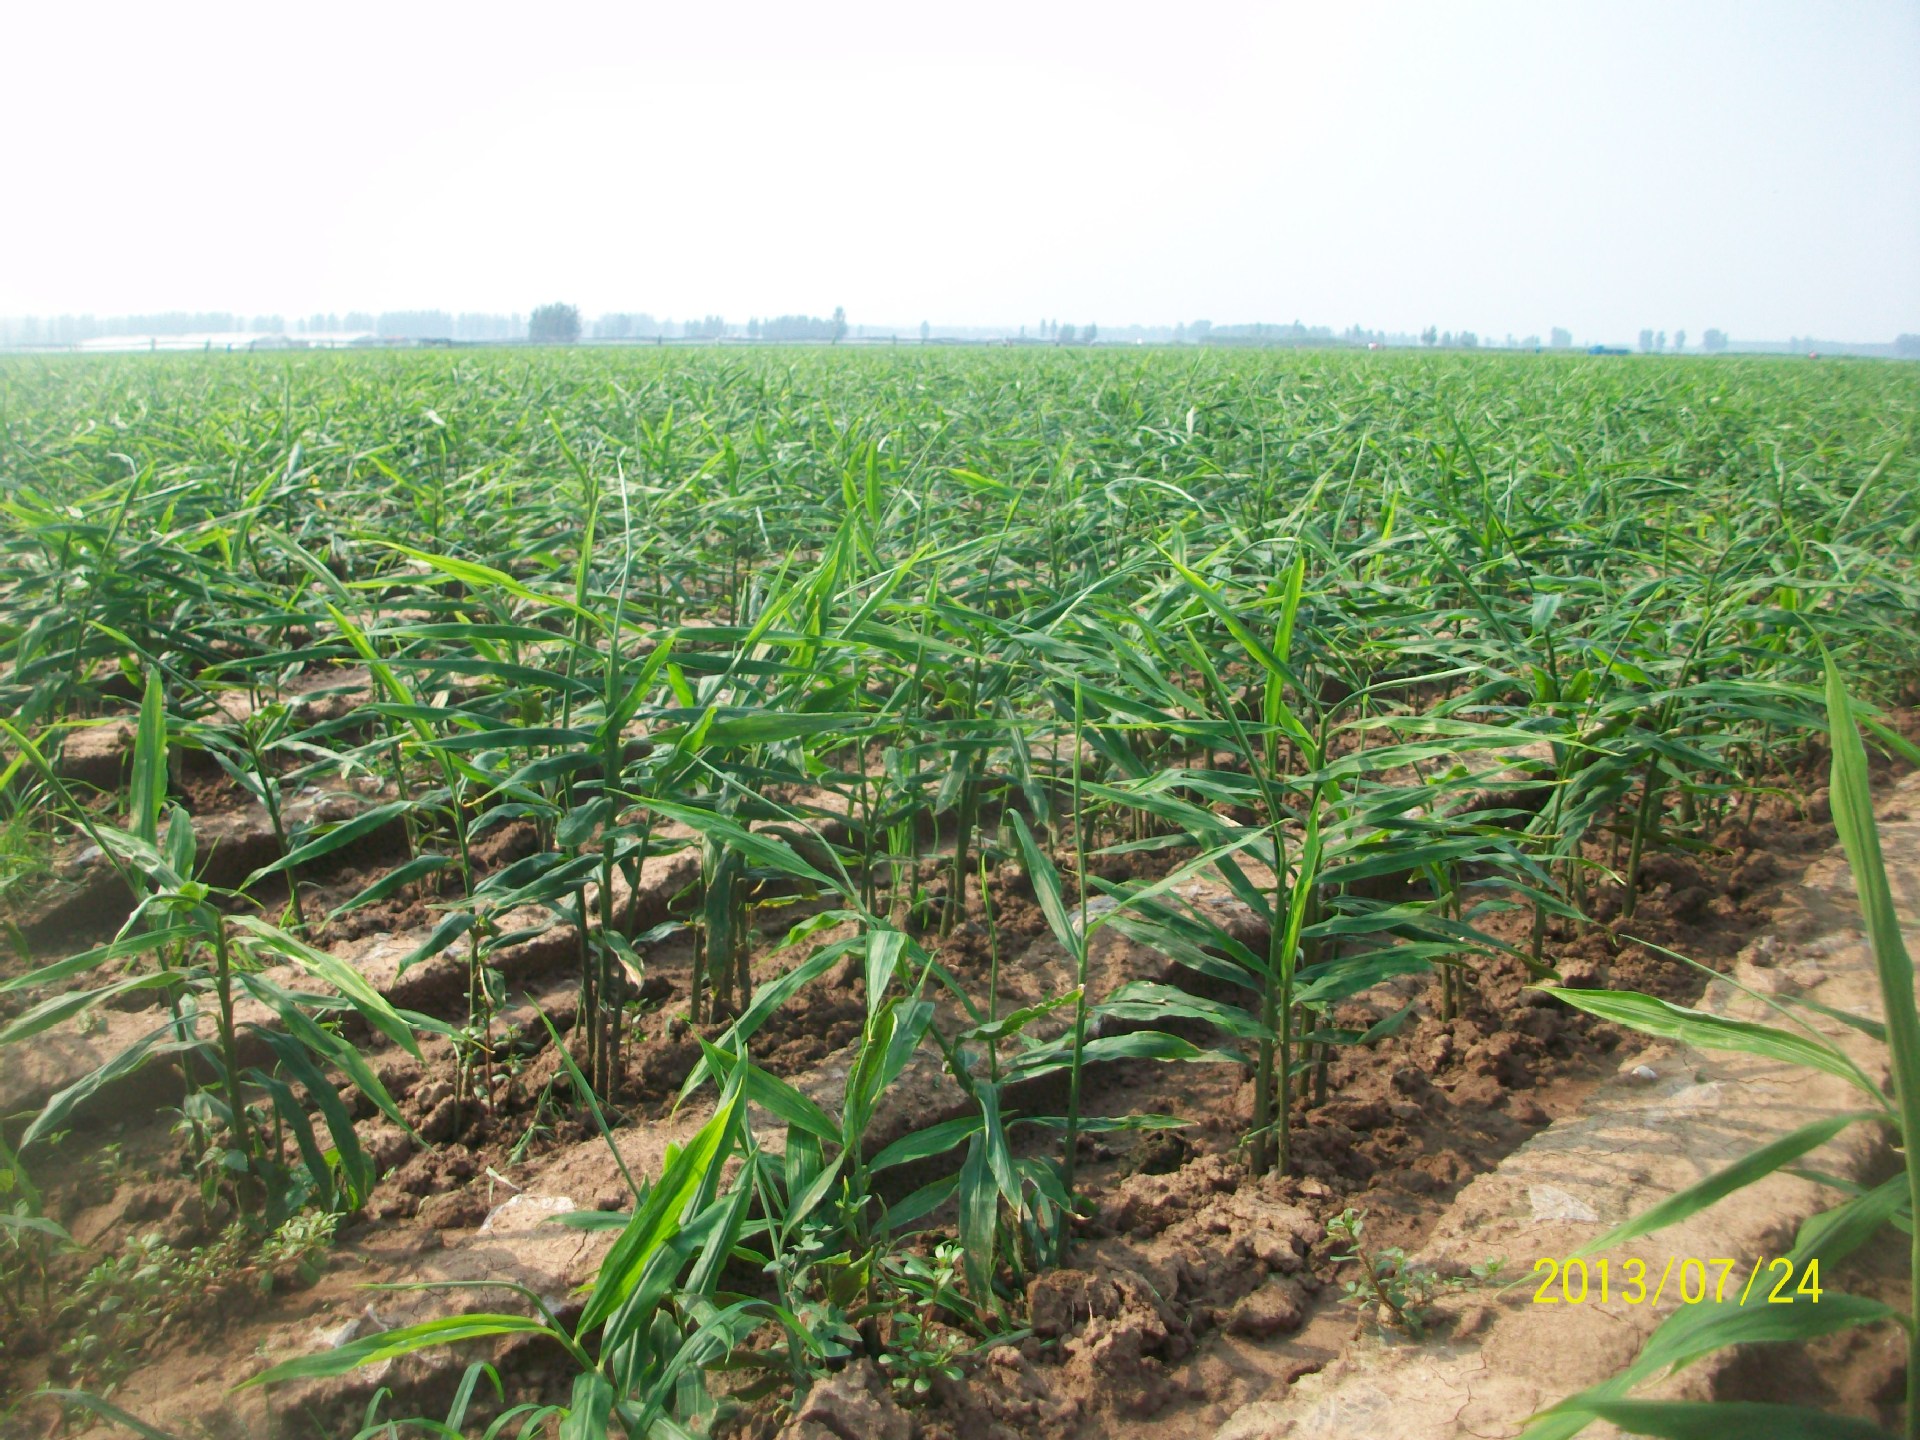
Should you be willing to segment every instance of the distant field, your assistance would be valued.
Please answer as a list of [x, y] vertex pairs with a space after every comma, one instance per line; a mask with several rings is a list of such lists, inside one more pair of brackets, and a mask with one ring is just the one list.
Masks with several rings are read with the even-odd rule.
[[[1398, 1103], [1407, 1064], [1450, 1084], [1479, 1061], [1433, 1040], [1465, 1017], [1504, 1042], [1472, 1079], [1491, 1096], [1592, 1073], [1598, 1032], [1533, 1020], [1521, 984], [1620, 947], [1603, 923], [1639, 912], [1642, 938], [1709, 952], [1741, 926], [1736, 866], [1815, 812], [1823, 647], [1890, 725], [1920, 679], [1920, 366], [1887, 363], [1230, 351], [963, 351], [554, 350], [0, 359], [0, 902], [13, 943], [0, 980], [0, 1320], [0, 1419], [40, 1382], [98, 1391], [171, 1426], [281, 1390], [222, 1397], [257, 1350], [305, 1386], [375, 1352], [288, 1340], [360, 1313], [356, 1280], [515, 1279], [526, 1291], [437, 1291], [377, 1302], [390, 1320], [486, 1310], [475, 1333], [562, 1329], [502, 1364], [507, 1401], [596, 1413], [696, 1427], [720, 1403], [770, 1415], [855, 1350], [877, 1359], [903, 1404], [946, 1405], [975, 1345], [1043, 1322], [1036, 1279], [1074, 1261], [1070, 1214], [1109, 1203], [1125, 1175], [1230, 1161], [1324, 1219], [1415, 1161], [1328, 1106]], [[551, 1270], [538, 1246], [462, 1271], [466, 1240], [520, 1190], [589, 1219]], [[1615, 976], [1685, 998], [1696, 980], [1629, 946]], [[1432, 1143], [1461, 1157], [1455, 1187], [1525, 1132]], [[300, 1392], [351, 1434], [371, 1393]], [[527, 1301], [581, 1280], [596, 1286], [562, 1324]], [[223, 1357], [207, 1379], [168, 1358], [198, 1343]], [[1188, 1318], [1239, 1305], [1247, 1290], [1180, 1301]], [[212, 1313], [237, 1315], [218, 1341], [192, 1333]]]

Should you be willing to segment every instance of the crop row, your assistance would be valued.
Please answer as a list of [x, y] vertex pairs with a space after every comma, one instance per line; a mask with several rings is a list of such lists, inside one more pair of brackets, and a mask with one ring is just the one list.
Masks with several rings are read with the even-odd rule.
[[[1432, 1004], [1450, 1016], [1493, 962], [1550, 975], [1549, 925], [1582, 923], [1602, 900], [1630, 919], [1655, 851], [1709, 848], [1794, 766], [1822, 717], [1825, 655], [1863, 692], [1894, 700], [1916, 673], [1916, 384], [1902, 368], [1293, 355], [705, 356], [588, 355], [19, 364], [0, 369], [0, 728], [8, 747], [0, 862], [17, 917], [39, 913], [56, 869], [119, 897], [94, 945], [41, 923], [0, 982], [0, 1046], [25, 1043], [107, 1006], [152, 1018], [140, 1037], [7, 1132], [25, 1163], [104, 1088], [152, 1066], [177, 1073], [204, 1181], [270, 1230], [305, 1208], [354, 1212], [375, 1183], [353, 1106], [406, 1123], [356, 1039], [453, 1045], [462, 1104], [498, 1104], [506, 957], [541, 935], [565, 937], [579, 1000], [565, 1057], [575, 1106], [617, 1098], [654, 948], [693, 941], [685, 1010], [707, 1050], [686, 1088], [721, 1094], [712, 1118], [636, 1196], [595, 1290], [571, 1327], [539, 1314], [488, 1322], [550, 1331], [581, 1364], [574, 1414], [618, 1414], [630, 1433], [691, 1423], [714, 1402], [697, 1375], [762, 1325], [781, 1331], [790, 1382], [862, 1345], [924, 1372], [945, 1363], [935, 1330], [984, 1336], [1012, 1324], [1021, 1280], [1070, 1246], [1082, 1132], [1180, 1120], [1084, 1114], [1081, 1076], [1104, 1060], [1245, 1061], [1255, 1077], [1248, 1166], [1286, 1171], [1299, 1107], [1326, 1099], [1330, 1056], [1390, 1031], [1342, 1027], [1341, 1004], [1394, 979], [1433, 974]], [[852, 962], [865, 1011], [836, 1115], [754, 1062], [756, 1035], [791, 995]], [[992, 917], [999, 873], [1018, 874], [1077, 978], [1021, 1008], [940, 962], [942, 939]], [[419, 900], [433, 923], [403, 965], [457, 966], [460, 999], [431, 1015], [397, 1005], [333, 951], [354, 915]], [[866, 1138], [891, 1085], [922, 1054], [944, 1064], [963, 1112], [877, 1154]], [[1104, 929], [1168, 958], [1187, 981], [1090, 985], [1091, 949]], [[261, 816], [271, 841], [242, 869], [205, 841], [223, 786]], [[788, 970], [755, 987], [761, 917], [798, 905]], [[672, 904], [642, 914], [643, 870], [666, 854], [690, 856]], [[931, 1164], [936, 1179], [891, 1203], [874, 1177], [879, 1162]], [[387, 857], [372, 882], [338, 893], [339, 861], [377, 841]], [[755, 1254], [772, 1281], [758, 1298], [723, 1285], [728, 1260]], [[1019, 1114], [1002, 1100], [1057, 1078], [1061, 1114]], [[777, 1150], [745, 1124], [749, 1102], [785, 1126]], [[934, 1215], [957, 1249], [904, 1248]], [[479, 858], [508, 829], [524, 838], [505, 864]]]

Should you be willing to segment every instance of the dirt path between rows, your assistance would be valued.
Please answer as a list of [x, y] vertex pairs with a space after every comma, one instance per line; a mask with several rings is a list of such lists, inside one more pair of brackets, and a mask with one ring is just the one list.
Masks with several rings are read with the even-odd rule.
[[[1858, 1093], [1834, 1076], [1746, 1055], [1655, 1043], [1623, 1057], [1619, 1076], [1595, 1090], [1578, 1113], [1559, 1120], [1464, 1189], [1415, 1259], [1436, 1266], [1502, 1257], [1517, 1286], [1456, 1302], [1451, 1333], [1419, 1346], [1369, 1334], [1316, 1374], [1236, 1411], [1217, 1432], [1217, 1440], [1368, 1436], [1373, 1440], [1423, 1440], [1469, 1435], [1495, 1440], [1519, 1434], [1526, 1416], [1620, 1370], [1676, 1304], [1674, 1285], [1659, 1304], [1628, 1304], [1617, 1289], [1607, 1302], [1535, 1304], [1534, 1260], [1558, 1257], [1776, 1137], [1816, 1119], [1860, 1108]], [[1745, 948], [1732, 974], [1761, 993], [1794, 993], [1847, 1013], [1878, 1018], [1878, 989], [1845, 858], [1836, 846], [1789, 892], [1775, 928]], [[1692, 1258], [1729, 1257], [1737, 1278], [1789, 1247], [1799, 1223], [1838, 1200], [1835, 1190], [1777, 1173], [1680, 1224], [1610, 1253], [1615, 1271], [1637, 1258], [1653, 1277]], [[1920, 933], [1920, 778], [1909, 775], [1880, 805], [1881, 837], [1895, 901], [1913, 946]], [[1711, 1399], [1740, 1384], [1738, 1357], [1706, 1359], [1648, 1394], [1673, 1399]], [[1867, 1130], [1858, 1127], [1807, 1161], [1808, 1168], [1860, 1180], [1885, 1161]], [[1845, 1046], [1872, 1076], [1884, 1073], [1884, 1050], [1843, 1024], [1810, 1014], [1815, 1025]], [[1758, 1003], [1716, 984], [1701, 1005], [1732, 1018], [1778, 1020]], [[1881, 1421], [1868, 1395], [1796, 1396], [1803, 1403], [1835, 1403]], [[1868, 1342], [1892, 1368], [1902, 1360], [1898, 1338], [1886, 1333]], [[1618, 1433], [1596, 1424], [1593, 1436]]]

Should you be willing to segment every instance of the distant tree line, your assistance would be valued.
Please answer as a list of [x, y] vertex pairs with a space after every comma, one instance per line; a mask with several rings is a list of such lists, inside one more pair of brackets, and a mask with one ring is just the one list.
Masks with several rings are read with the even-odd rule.
[[72, 315], [0, 319], [0, 344], [23, 345], [67, 345], [120, 334], [173, 335], [208, 332], [235, 332], [249, 329], [247, 318], [228, 312], [168, 312], [159, 314], [114, 316]]
[[844, 308], [836, 307], [831, 318], [827, 319], [803, 315], [784, 315], [765, 320], [754, 318], [748, 322], [747, 338], [771, 341], [823, 341], [836, 343], [847, 337], [848, 329]]
[[1058, 344], [1093, 343], [1098, 339], [1098, 325], [1088, 324], [1083, 327], [1072, 324], [1063, 324], [1057, 320], [1042, 320], [1040, 328], [1040, 339], [1051, 340]]
[[642, 312], [616, 312], [596, 317], [592, 329], [592, 338], [612, 340], [658, 338], [666, 333], [666, 326], [650, 314]]
[[1268, 324], [1215, 325], [1204, 339], [1206, 344], [1258, 344], [1333, 343], [1337, 338], [1330, 326], [1308, 327], [1297, 320], [1290, 325]]
[[536, 343], [572, 344], [578, 341], [583, 330], [578, 309], [573, 305], [556, 302], [535, 307], [529, 318], [528, 339]]
[[384, 338], [423, 340], [437, 339], [469, 341], [513, 340], [527, 336], [527, 322], [523, 316], [482, 313], [453, 313], [437, 310], [386, 312], [372, 315], [361, 312], [348, 312], [339, 328], [348, 331], [371, 331]]
[[[557, 332], [533, 333], [530, 316], [437, 310], [318, 312], [289, 321], [281, 315], [174, 311], [146, 314], [0, 317], [0, 347], [68, 346], [116, 336], [175, 336], [193, 334], [373, 334], [387, 340], [493, 342], [527, 339], [654, 339], [677, 335], [696, 340], [717, 340], [739, 332], [718, 314], [671, 323], [644, 312], [609, 312], [586, 323], [575, 306], [540, 307], [572, 316]], [[1357, 324], [1337, 333], [1326, 326], [1267, 324], [1216, 325], [1205, 319], [1171, 325], [1131, 325], [1106, 332], [1108, 342], [1227, 344], [1392, 345], [1418, 343], [1430, 347], [1478, 349], [1483, 343], [1474, 331], [1442, 331], [1430, 325], [1416, 335], [1369, 330]], [[839, 342], [851, 333], [843, 307], [827, 318], [796, 314], [748, 321], [746, 337], [770, 341]], [[1851, 353], [1920, 358], [1920, 335], [1902, 334], [1889, 344], [1844, 344], [1793, 337], [1784, 342], [1748, 342], [1743, 348], [1766, 351]], [[1642, 353], [1726, 353], [1731, 344], [1724, 330], [1709, 327], [1700, 334], [1697, 351], [1687, 351], [1687, 331], [1665, 332], [1649, 327], [1637, 337]], [[1042, 319], [1036, 338], [1058, 344], [1090, 344], [1103, 337], [1099, 327]], [[1547, 347], [1561, 352], [1573, 348], [1573, 336], [1564, 326], [1550, 329]], [[988, 328], [942, 329], [942, 335], [995, 339], [1002, 333]], [[1539, 336], [1506, 336], [1507, 348], [1541, 349]], [[919, 328], [923, 341], [932, 337], [932, 326], [924, 321]], [[1020, 326], [1019, 340], [1035, 339], [1028, 326]]]

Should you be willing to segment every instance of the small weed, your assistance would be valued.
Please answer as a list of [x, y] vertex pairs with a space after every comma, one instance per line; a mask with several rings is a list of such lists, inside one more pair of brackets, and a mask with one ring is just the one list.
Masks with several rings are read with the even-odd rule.
[[1444, 1294], [1492, 1281], [1504, 1262], [1496, 1259], [1473, 1265], [1467, 1275], [1445, 1275], [1429, 1268], [1411, 1266], [1402, 1247], [1369, 1250], [1364, 1238], [1364, 1212], [1350, 1208], [1328, 1223], [1329, 1238], [1348, 1247], [1348, 1253], [1331, 1257], [1337, 1262], [1353, 1261], [1361, 1266], [1362, 1279], [1344, 1282], [1345, 1297], [1363, 1307], [1374, 1306], [1378, 1323], [1392, 1326], [1417, 1341], [1423, 1339], [1433, 1318], [1435, 1302]]
[[917, 1308], [907, 1305], [893, 1316], [888, 1346], [877, 1362], [902, 1400], [926, 1397], [936, 1375], [958, 1382], [964, 1373], [954, 1361], [969, 1345], [967, 1338], [936, 1319], [940, 1310], [952, 1307], [965, 1313], [971, 1310], [957, 1283], [962, 1267], [963, 1251], [958, 1242], [941, 1242], [930, 1259], [912, 1253], [889, 1256], [884, 1267], [905, 1298], [918, 1302]]
[[254, 1249], [252, 1235], [242, 1221], [229, 1225], [213, 1243], [183, 1252], [155, 1233], [128, 1239], [121, 1253], [92, 1267], [58, 1316], [61, 1329], [71, 1332], [58, 1348], [60, 1365], [69, 1379], [90, 1387], [110, 1386], [132, 1370], [145, 1346], [166, 1328], [249, 1282], [262, 1294], [270, 1293], [277, 1278], [301, 1285], [313, 1283], [332, 1239], [337, 1216], [306, 1210], [290, 1218]]

